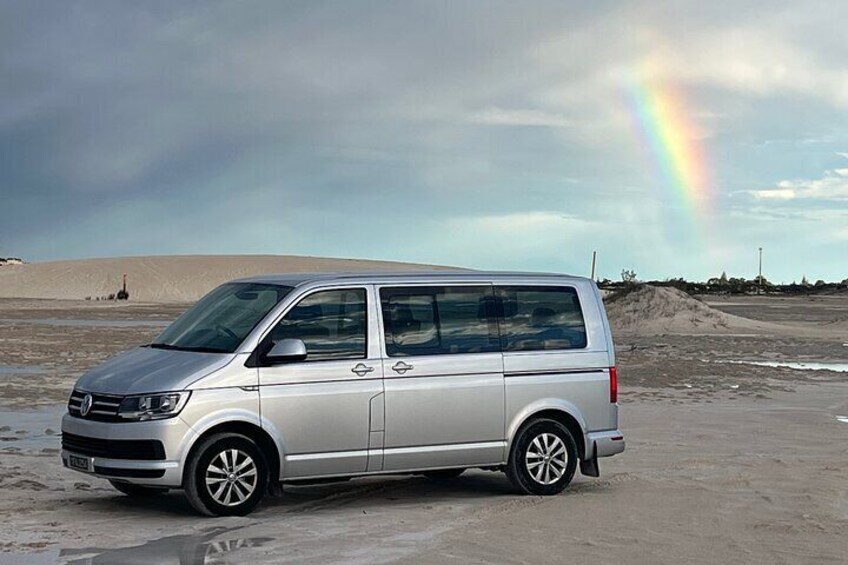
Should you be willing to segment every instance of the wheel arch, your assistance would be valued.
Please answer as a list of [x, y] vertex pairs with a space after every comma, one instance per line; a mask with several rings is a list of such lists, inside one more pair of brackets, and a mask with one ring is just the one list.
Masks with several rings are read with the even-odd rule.
[[185, 458], [183, 468], [182, 484], [185, 484], [188, 463], [195, 454], [202, 441], [214, 434], [227, 433], [235, 433], [249, 438], [255, 441], [265, 456], [269, 467], [269, 481], [275, 482], [279, 480], [281, 465], [281, 456], [279, 447], [277, 443], [268, 432], [255, 422], [239, 419], [234, 419], [219, 422], [206, 428], [194, 438]]
[[547, 399], [530, 405], [516, 415], [509, 424], [508, 435], [508, 442], [506, 450], [506, 461], [510, 457], [513, 443], [519, 432], [524, 426], [532, 420], [546, 418], [559, 422], [569, 430], [577, 444], [577, 450], [581, 460], [587, 456], [586, 452], [585, 421], [577, 408], [568, 402], [554, 399]]

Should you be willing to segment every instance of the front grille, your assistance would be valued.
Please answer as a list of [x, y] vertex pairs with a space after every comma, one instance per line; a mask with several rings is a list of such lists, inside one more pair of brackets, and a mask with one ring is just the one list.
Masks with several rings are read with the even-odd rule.
[[117, 396], [97, 394], [91, 394], [93, 400], [91, 409], [85, 417], [81, 415], [80, 408], [83, 400], [87, 393], [75, 390], [71, 394], [68, 404], [68, 410], [70, 415], [74, 417], [97, 421], [110, 422], [115, 422], [126, 421], [118, 416], [118, 410], [123, 397]]
[[162, 442], [157, 440], [115, 440], [89, 437], [66, 433], [62, 433], [62, 445], [63, 449], [77, 454], [103, 458], [133, 460], [165, 460], [165, 454]]

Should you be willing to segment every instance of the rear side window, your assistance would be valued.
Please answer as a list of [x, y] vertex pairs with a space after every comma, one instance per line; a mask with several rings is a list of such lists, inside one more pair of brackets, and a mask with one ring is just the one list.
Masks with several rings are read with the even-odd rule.
[[452, 287], [398, 287], [381, 289], [381, 299], [387, 352], [389, 356], [431, 355], [492, 352], [499, 351], [499, 336], [492, 288], [485, 286], [478, 287], [456, 286]]
[[503, 307], [503, 351], [514, 351], [560, 350], [565, 349], [584, 348], [587, 344], [585, 325], [576, 289], [568, 287], [505, 286], [496, 288]]
[[307, 350], [307, 361], [366, 358], [366, 336], [367, 326], [366, 293], [364, 289], [338, 290], [320, 291], [306, 297], [288, 312], [284, 318], [272, 331], [271, 338], [274, 342], [284, 339], [300, 339], [305, 343]]

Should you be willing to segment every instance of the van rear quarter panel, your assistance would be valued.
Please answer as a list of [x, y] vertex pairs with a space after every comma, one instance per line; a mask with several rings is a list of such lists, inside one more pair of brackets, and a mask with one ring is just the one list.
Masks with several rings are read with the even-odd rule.
[[[525, 419], [533, 413], [550, 408], [557, 408], [568, 411], [583, 427], [585, 432], [615, 429], [618, 424], [617, 405], [610, 403], [609, 380], [609, 371], [612, 361], [608, 326], [599, 294], [590, 280], [563, 281], [563, 286], [571, 286], [577, 289], [587, 333], [587, 346], [581, 349], [520, 352], [504, 352], [504, 363], [507, 434], [510, 439]], [[544, 284], [553, 285], [549, 278]]]
[[[541, 409], [561, 407], [579, 412], [572, 414], [584, 428], [584, 433], [615, 428], [615, 406], [609, 402], [609, 371], [600, 363], [605, 363], [606, 355], [601, 353], [579, 353], [562, 360], [564, 354], [554, 355], [543, 352], [538, 354], [521, 354], [521, 358], [509, 354], [505, 355], [505, 387], [507, 422], [511, 422], [526, 412], [525, 407], [536, 405]], [[575, 357], [586, 363], [586, 368], [566, 368], [565, 364], [577, 364]], [[591, 367], [592, 360], [599, 362]]]

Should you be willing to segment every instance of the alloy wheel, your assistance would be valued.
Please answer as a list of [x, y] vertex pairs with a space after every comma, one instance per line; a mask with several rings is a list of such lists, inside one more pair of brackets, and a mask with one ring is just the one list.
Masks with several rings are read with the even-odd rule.
[[525, 464], [528, 472], [533, 480], [543, 485], [552, 485], [562, 478], [566, 470], [568, 462], [568, 454], [564, 442], [557, 436], [548, 432], [537, 435], [530, 443], [525, 454]]
[[224, 506], [237, 506], [249, 498], [256, 488], [258, 478], [256, 465], [253, 459], [246, 453], [238, 449], [230, 448], [219, 452], [210, 462], [207, 468], [205, 480], [207, 489], [214, 501]]

